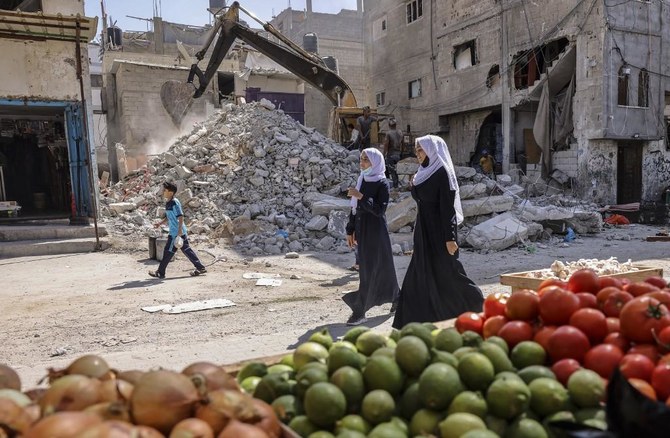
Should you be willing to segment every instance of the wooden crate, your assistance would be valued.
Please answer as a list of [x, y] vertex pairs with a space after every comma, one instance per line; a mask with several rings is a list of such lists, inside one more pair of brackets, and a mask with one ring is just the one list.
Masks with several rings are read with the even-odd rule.
[[[512, 293], [516, 292], [522, 289], [527, 289], [536, 290], [544, 279], [533, 278], [531, 275], [536, 271], [526, 271], [522, 272], [500, 275], [500, 284], [512, 287]], [[642, 281], [651, 276], [663, 276], [663, 269], [644, 266], [635, 265], [639, 271], [635, 271], [606, 275], [603, 277], [625, 278], [633, 282]]]

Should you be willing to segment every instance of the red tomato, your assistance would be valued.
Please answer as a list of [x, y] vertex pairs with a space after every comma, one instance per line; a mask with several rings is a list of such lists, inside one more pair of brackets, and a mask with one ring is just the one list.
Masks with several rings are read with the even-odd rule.
[[660, 290], [659, 288], [651, 284], [643, 282], [636, 282], [628, 285], [624, 286], [624, 290], [628, 292], [635, 297], [641, 296], [654, 291]]
[[568, 291], [565, 287], [561, 287], [557, 285], [550, 285], [542, 288], [538, 288], [538, 289], [537, 293], [540, 298], [545, 294], [551, 291], [560, 290]]
[[497, 315], [489, 318], [485, 320], [483, 327], [483, 331], [482, 336], [486, 339], [492, 336], [496, 336], [503, 325], [509, 321], [505, 317], [501, 315]]
[[569, 378], [573, 373], [581, 368], [580, 363], [573, 359], [562, 359], [553, 364], [551, 368], [552, 372], [556, 375], [558, 381], [565, 386]]
[[618, 332], [612, 332], [607, 335], [603, 341], [604, 344], [609, 344], [614, 345], [621, 349], [625, 353], [630, 347], [630, 342], [626, 339]]
[[627, 353], [634, 354], [641, 354], [646, 356], [655, 363], [656, 363], [660, 355], [659, 351], [657, 346], [652, 344], [636, 344], [629, 349]]
[[537, 294], [530, 290], [525, 289], [514, 293], [508, 298], [505, 308], [505, 316], [510, 320], [518, 320], [531, 321], [537, 318], [539, 311], [539, 298]]
[[668, 284], [662, 277], [658, 276], [652, 276], [644, 280], [644, 282], [651, 284], [661, 289], [662, 289], [668, 286]]
[[641, 379], [633, 378], [629, 378], [628, 381], [635, 389], [641, 393], [646, 397], [652, 400], [656, 401], [657, 399], [656, 393], [653, 387], [646, 381]]
[[455, 327], [459, 333], [462, 333], [469, 330], [477, 333], [481, 335], [483, 328], [484, 320], [481, 315], [475, 312], [465, 312], [458, 317], [455, 323]]
[[510, 350], [520, 342], [532, 340], [533, 336], [533, 329], [531, 325], [524, 321], [510, 321], [503, 325], [498, 332], [498, 336], [504, 339], [507, 343], [510, 349]]
[[602, 309], [605, 314], [610, 317], [619, 317], [621, 310], [626, 303], [630, 301], [634, 298], [630, 293], [623, 291], [618, 291], [613, 293], [609, 294], [602, 306]]
[[656, 392], [660, 400], [666, 399], [670, 397], [670, 364], [658, 364], [654, 369], [652, 373], [651, 379], [651, 383]]
[[549, 336], [548, 343], [548, 352], [551, 359], [555, 362], [567, 358], [571, 358], [576, 360], [581, 363], [586, 353], [591, 347], [587, 336], [579, 329], [569, 325], [559, 327]]
[[637, 378], [649, 381], [655, 367], [653, 361], [646, 356], [639, 354], [635, 354], [627, 353], [621, 360], [619, 365], [621, 373], [627, 378]]
[[540, 284], [537, 289], [538, 291], [544, 289], [545, 287], [552, 286], [557, 286], [564, 289], [567, 288], [567, 282], [564, 281], [557, 278], [550, 278], [543, 280]]
[[586, 292], [580, 292], [575, 295], [579, 298], [581, 308], [592, 308], [597, 309], [598, 305], [596, 296], [590, 293]]
[[670, 313], [667, 307], [654, 298], [642, 296], [634, 299], [625, 304], [621, 311], [620, 316], [621, 333], [628, 339], [637, 343], [650, 343], [654, 342], [652, 331], [653, 328], [657, 333], [670, 324]]
[[622, 359], [624, 355], [623, 351], [617, 346], [609, 344], [600, 344], [590, 349], [586, 354], [584, 358], [584, 367], [592, 370], [598, 373], [601, 377], [609, 379], [612, 373]]
[[622, 281], [614, 277], [603, 276], [599, 277], [599, 288], [602, 289], [606, 287], [615, 287], [619, 289], [623, 287]]
[[569, 324], [581, 330], [589, 339], [592, 345], [599, 343], [603, 340], [608, 333], [607, 321], [605, 315], [599, 310], [588, 308], [584, 308], [576, 311], [570, 318]]
[[572, 274], [568, 281], [568, 290], [576, 293], [579, 292], [589, 292], [594, 294], [597, 293], [600, 288], [599, 278], [593, 270], [589, 269], [580, 269]]
[[658, 333], [654, 332], [654, 337], [658, 345], [662, 351], [666, 352], [670, 351], [670, 326], [664, 328]]
[[549, 338], [554, 332], [557, 328], [556, 326], [543, 326], [534, 334], [533, 340], [539, 344], [543, 347], [545, 351], [548, 350], [548, 342]]
[[540, 316], [545, 325], [558, 325], [567, 324], [573, 313], [579, 309], [579, 299], [575, 294], [565, 290], [559, 289], [556, 289], [545, 292], [540, 299]]
[[619, 332], [620, 330], [620, 322], [619, 318], [613, 317], [607, 317], [606, 320], [607, 321], [608, 333]]
[[488, 295], [484, 301], [483, 308], [484, 313], [487, 319], [493, 316], [504, 315], [505, 311], [505, 305], [510, 295], [509, 293], [501, 292], [496, 292]]
[[622, 291], [622, 289], [610, 286], [609, 286], [602, 289], [598, 292], [596, 296], [598, 304], [601, 309], [604, 304], [609, 296], [610, 295], [616, 292]]
[[670, 291], [666, 290], [663, 290], [653, 291], [645, 295], [651, 297], [652, 297], [658, 300], [662, 303], [665, 304], [670, 310]]

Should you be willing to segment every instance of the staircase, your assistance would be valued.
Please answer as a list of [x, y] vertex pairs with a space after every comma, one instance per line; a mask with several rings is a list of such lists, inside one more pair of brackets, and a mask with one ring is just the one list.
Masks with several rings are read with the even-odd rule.
[[[65, 254], [91, 252], [96, 250], [95, 229], [93, 225], [71, 226], [68, 220], [49, 220], [40, 222], [28, 222], [9, 225], [0, 225], [0, 259], [16, 257]], [[98, 225], [98, 234], [100, 238], [100, 249], [106, 249], [111, 245], [103, 237], [108, 235], [104, 226]]]

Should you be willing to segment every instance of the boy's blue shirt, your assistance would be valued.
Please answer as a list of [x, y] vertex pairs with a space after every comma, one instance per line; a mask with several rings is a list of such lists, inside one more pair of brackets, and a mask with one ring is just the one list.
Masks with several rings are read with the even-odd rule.
[[176, 198], [173, 197], [171, 200], [167, 201], [165, 208], [169, 227], [169, 232], [170, 236], [175, 237], [178, 235], [187, 235], [187, 229], [185, 225], [186, 224], [182, 224], [182, 232], [178, 234], [178, 226], [179, 222], [178, 218], [183, 215], [182, 207], [180, 201]]

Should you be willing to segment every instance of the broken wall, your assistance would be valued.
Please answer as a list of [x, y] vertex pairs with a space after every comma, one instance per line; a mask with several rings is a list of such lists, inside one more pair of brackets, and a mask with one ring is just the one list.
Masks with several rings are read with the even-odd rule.
[[591, 199], [595, 202], [606, 204], [615, 204], [617, 201], [617, 186], [616, 182], [618, 145], [617, 141], [607, 140], [592, 140], [585, 144], [579, 145], [578, 160], [579, 188], [579, 193], [581, 197]]
[[476, 149], [479, 133], [483, 122], [492, 112], [491, 111], [477, 111], [469, 113], [453, 115], [449, 119], [449, 132], [446, 136], [446, 141], [449, 147], [452, 160], [456, 166], [469, 166], [470, 160]]
[[670, 187], [670, 155], [666, 149], [666, 141], [655, 141], [653, 142], [648, 142], [644, 149], [642, 161], [642, 201], [655, 202], [660, 201], [666, 188]]

